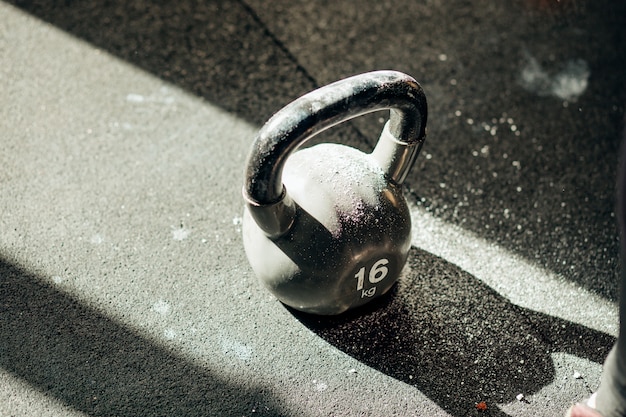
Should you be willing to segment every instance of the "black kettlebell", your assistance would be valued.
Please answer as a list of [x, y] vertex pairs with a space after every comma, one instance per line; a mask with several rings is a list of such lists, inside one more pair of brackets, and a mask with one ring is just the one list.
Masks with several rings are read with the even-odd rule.
[[[376, 71], [355, 76], [331, 84], [304, 95], [277, 112], [260, 130], [252, 146], [245, 169], [243, 235], [245, 251], [254, 272], [267, 288], [282, 302], [298, 310], [325, 315], [338, 314], [363, 304], [387, 292], [394, 284], [405, 264], [411, 244], [411, 218], [402, 190], [402, 185], [424, 142], [427, 117], [427, 102], [421, 86], [408, 75], [393, 71]], [[367, 154], [348, 146], [337, 144], [321, 144], [294, 152], [306, 141], [321, 131], [352, 118], [381, 109], [390, 109], [390, 117], [372, 154]]]

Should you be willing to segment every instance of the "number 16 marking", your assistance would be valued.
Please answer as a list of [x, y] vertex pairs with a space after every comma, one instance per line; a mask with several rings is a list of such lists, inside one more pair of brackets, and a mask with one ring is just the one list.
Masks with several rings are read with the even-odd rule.
[[[383, 280], [387, 276], [388, 272], [388, 267], [386, 266], [389, 262], [387, 258], [383, 258], [374, 263], [368, 275], [368, 279], [371, 284], [375, 284]], [[357, 278], [357, 291], [363, 290], [364, 284], [366, 267], [361, 267], [359, 271], [355, 274], [355, 278]]]

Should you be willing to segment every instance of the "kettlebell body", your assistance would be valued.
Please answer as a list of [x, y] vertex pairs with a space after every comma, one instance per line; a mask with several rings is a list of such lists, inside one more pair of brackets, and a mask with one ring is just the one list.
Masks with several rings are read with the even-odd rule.
[[[405, 264], [411, 243], [411, 224], [409, 211], [402, 190], [402, 183], [414, 161], [425, 138], [426, 104], [422, 90], [413, 79], [401, 73], [386, 71], [365, 74], [340, 81], [303, 96], [280, 111], [262, 128], [252, 147], [245, 172], [243, 233], [244, 247], [253, 270], [262, 283], [282, 302], [301, 311], [324, 315], [337, 314], [364, 304], [385, 293], [393, 286]], [[300, 145], [321, 130], [360, 114], [383, 108], [400, 109], [399, 114], [385, 125], [377, 145], [371, 155], [341, 144], [321, 144], [297, 151]]]

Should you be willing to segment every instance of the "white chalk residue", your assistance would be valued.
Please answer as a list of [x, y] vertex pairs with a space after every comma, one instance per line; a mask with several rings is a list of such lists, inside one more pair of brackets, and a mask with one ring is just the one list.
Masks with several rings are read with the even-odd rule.
[[251, 358], [252, 354], [252, 349], [246, 345], [240, 342], [234, 340], [226, 339], [222, 339], [222, 350], [225, 355], [231, 356], [243, 361], [247, 361]]
[[243, 222], [243, 218], [239, 216], [237, 216], [233, 218], [232, 223], [235, 227], [235, 230], [239, 233], [241, 232], [242, 222]]
[[342, 225], [351, 222], [355, 222], [367, 215], [369, 209], [377, 208], [382, 202], [384, 197], [382, 190], [388, 185], [383, 170], [371, 155], [367, 155], [356, 149], [343, 145], [323, 143], [296, 152], [290, 157], [284, 168], [283, 181], [291, 196], [306, 211], [319, 221], [336, 237], [343, 233]]
[[327, 390], [328, 386], [327, 384], [321, 381], [313, 380], [313, 384], [314, 384], [317, 391], [322, 392], [326, 390]]
[[145, 102], [145, 98], [143, 95], [132, 93], [128, 94], [127, 93], [126, 99], [128, 102], [135, 103], [141, 103]]
[[553, 96], [561, 99], [565, 101], [575, 101], [578, 97], [584, 93], [588, 86], [588, 82], [590, 74], [590, 70], [586, 61], [582, 59], [569, 60], [563, 66], [562, 70], [552, 76], [544, 69], [534, 57], [528, 56], [528, 60], [521, 73], [521, 84], [526, 90], [541, 96]]
[[177, 228], [172, 227], [172, 231], [173, 239], [177, 241], [181, 241], [186, 239], [190, 236], [191, 231], [183, 227]]
[[164, 105], [168, 105], [172, 104], [176, 101], [174, 95], [173, 97], [168, 87], [162, 86], [157, 93], [153, 93], [147, 96], [141, 94], [135, 93], [130, 93], [126, 95], [126, 101], [130, 103], [139, 104], [145, 104], [152, 103]]
[[587, 63], [583, 60], [580, 59], [567, 62], [566, 67], [553, 78], [552, 87], [553, 94], [562, 99], [568, 101], [574, 100], [584, 93], [588, 86], [588, 80], [590, 75], [590, 71]]
[[104, 242], [104, 239], [102, 235], [98, 234], [94, 234], [90, 239], [90, 243], [95, 244], [93, 245], [98, 245]]
[[160, 299], [152, 305], [152, 311], [156, 312], [158, 314], [163, 316], [168, 314], [171, 310], [171, 306], [167, 301]]

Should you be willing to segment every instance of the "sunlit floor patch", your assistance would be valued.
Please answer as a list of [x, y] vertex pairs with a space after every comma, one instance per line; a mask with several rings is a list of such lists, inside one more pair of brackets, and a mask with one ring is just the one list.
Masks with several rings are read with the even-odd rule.
[[571, 404], [583, 401], [590, 396], [597, 386], [597, 377], [600, 373], [602, 366], [591, 361], [582, 361], [575, 356], [559, 352], [551, 355], [555, 370], [555, 376], [553, 382], [531, 396], [522, 394], [521, 400], [499, 405], [503, 411], [513, 416], [531, 414], [537, 416], [553, 416], [553, 409], [547, 409], [545, 404], [557, 402], [555, 392], [561, 393], [566, 392], [571, 396]]
[[470, 232], [436, 218], [424, 210], [413, 205], [411, 209], [413, 226], [413, 245], [445, 259], [473, 275], [497, 291], [513, 303], [525, 308], [574, 322], [616, 336], [617, 332], [618, 317], [616, 304], [584, 289], [572, 282]]

